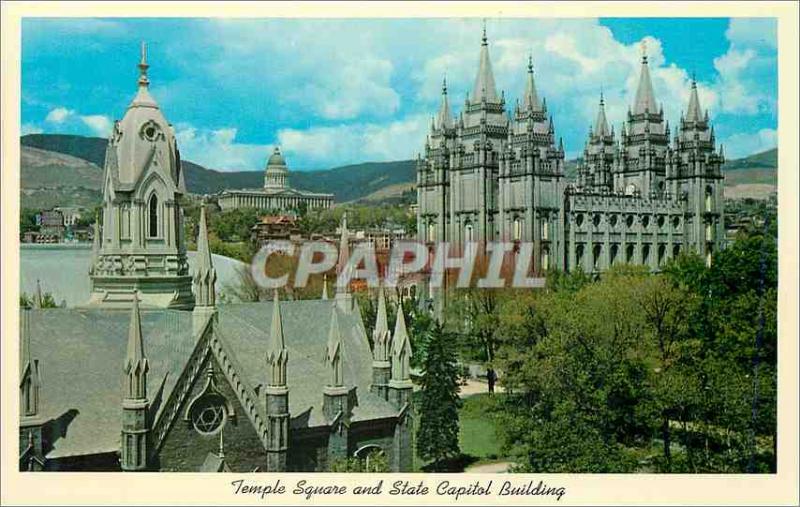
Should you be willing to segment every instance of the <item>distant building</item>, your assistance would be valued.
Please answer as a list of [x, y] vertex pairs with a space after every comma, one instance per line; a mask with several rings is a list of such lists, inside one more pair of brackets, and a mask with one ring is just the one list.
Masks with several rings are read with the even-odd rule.
[[254, 208], [268, 210], [290, 210], [304, 207], [308, 209], [331, 208], [334, 203], [334, 194], [308, 192], [291, 188], [288, 183], [289, 171], [285, 159], [277, 146], [268, 160], [265, 171], [264, 189], [225, 190], [219, 194], [218, 201], [220, 208], [224, 211], [243, 208]]
[[256, 244], [262, 244], [268, 241], [277, 240], [289, 240], [298, 233], [297, 222], [297, 218], [293, 215], [283, 214], [281, 215], [270, 215], [262, 216], [259, 221], [251, 229], [251, 240]]
[[87, 209], [80, 207], [57, 207], [53, 210], [58, 211], [62, 214], [63, 218], [63, 226], [73, 226], [77, 224], [86, 213]]
[[37, 218], [40, 228], [36, 242], [43, 243], [57, 243], [63, 241], [65, 233], [64, 216], [59, 210], [48, 210], [41, 212]]

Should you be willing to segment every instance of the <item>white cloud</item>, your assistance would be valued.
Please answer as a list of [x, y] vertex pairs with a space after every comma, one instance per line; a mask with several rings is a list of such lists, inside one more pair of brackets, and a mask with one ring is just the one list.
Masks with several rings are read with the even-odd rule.
[[730, 136], [722, 141], [725, 151], [726, 158], [731, 159], [739, 158], [777, 147], [777, 131], [774, 129], [762, 129], [753, 133], [738, 133]]
[[775, 18], [731, 18], [726, 36], [731, 42], [737, 45], [761, 45], [769, 47], [773, 49], [777, 49], [777, 22]]
[[71, 116], [75, 114], [75, 112], [66, 108], [62, 107], [58, 107], [51, 110], [47, 115], [45, 119], [46, 122], [57, 124], [60, 124], [64, 122]]
[[415, 115], [384, 124], [368, 123], [352, 124], [324, 127], [313, 127], [307, 130], [285, 129], [278, 132], [279, 143], [289, 159], [298, 160], [303, 168], [325, 168], [336, 165], [367, 161], [382, 161], [411, 159], [421, 147], [420, 140], [424, 140], [429, 122], [427, 115]]
[[176, 138], [183, 159], [194, 162], [208, 168], [223, 171], [254, 170], [263, 167], [266, 158], [273, 147], [266, 145], [236, 143], [237, 128], [225, 128], [213, 130], [200, 129], [184, 124], [177, 124], [176, 129]]
[[80, 116], [81, 121], [92, 130], [95, 135], [99, 137], [107, 137], [110, 135], [112, 127], [112, 121], [107, 116], [101, 115], [88, 115], [84, 116]]

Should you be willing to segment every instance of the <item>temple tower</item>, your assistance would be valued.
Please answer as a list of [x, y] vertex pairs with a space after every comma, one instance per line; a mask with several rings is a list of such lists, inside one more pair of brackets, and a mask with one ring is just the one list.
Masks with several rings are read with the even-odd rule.
[[137, 291], [143, 306], [160, 308], [189, 309], [195, 306], [183, 235], [183, 215], [181, 200], [186, 188], [173, 127], [166, 119], [150, 94], [145, 47], [142, 43], [138, 91], [121, 121], [116, 121], [107, 145], [104, 169], [103, 198], [103, 225], [98, 254], [90, 270], [92, 290], [89, 305], [110, 308], [129, 308]]

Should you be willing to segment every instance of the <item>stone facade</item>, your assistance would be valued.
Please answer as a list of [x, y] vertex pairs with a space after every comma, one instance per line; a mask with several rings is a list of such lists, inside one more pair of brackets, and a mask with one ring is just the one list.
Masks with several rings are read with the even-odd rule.
[[223, 211], [242, 208], [255, 208], [265, 210], [296, 210], [304, 207], [308, 209], [331, 208], [334, 203], [334, 194], [318, 193], [299, 190], [289, 187], [289, 170], [279, 148], [275, 147], [274, 152], [268, 159], [265, 171], [264, 189], [225, 190], [218, 195], [218, 204]]
[[564, 171], [564, 149], [545, 101], [537, 95], [532, 62], [528, 60], [524, 95], [508, 113], [504, 97], [496, 91], [484, 30], [475, 85], [457, 119], [451, 113], [446, 84], [442, 88], [441, 106], [425, 143], [424, 154], [417, 161], [418, 239], [426, 242], [445, 241], [453, 243], [499, 241], [532, 242], [535, 271], [552, 269], [600, 272], [619, 262], [643, 264], [655, 270], [683, 250], [692, 250], [710, 259], [713, 252], [724, 247], [722, 148], [716, 151], [714, 133], [706, 113], [701, 112], [696, 86], [693, 82], [690, 101], [672, 143], [669, 125], [655, 99], [647, 59], [643, 55], [637, 93], [618, 137], [606, 120], [604, 99], [601, 95], [596, 121], [590, 131], [575, 181], [567, 181]]

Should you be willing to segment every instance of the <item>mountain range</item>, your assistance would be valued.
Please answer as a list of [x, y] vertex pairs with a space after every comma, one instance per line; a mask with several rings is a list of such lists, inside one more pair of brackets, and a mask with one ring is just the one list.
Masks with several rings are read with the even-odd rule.
[[[102, 167], [105, 155], [106, 139], [62, 134], [31, 134], [22, 137], [20, 162], [22, 207], [45, 208], [56, 206], [93, 206], [101, 201]], [[313, 171], [292, 170], [289, 183], [292, 187], [309, 191], [333, 193], [337, 203], [354, 201], [383, 202], [400, 202], [404, 192], [413, 189], [415, 178], [415, 162], [410, 160], [387, 162], [369, 162]], [[726, 195], [738, 197], [765, 197], [777, 187], [777, 148], [743, 158], [729, 161], [723, 167], [726, 178]], [[263, 185], [263, 171], [222, 172], [183, 160], [188, 191], [195, 194], [213, 194], [226, 189], [259, 188]], [[567, 177], [575, 174], [576, 160], [565, 162]]]

